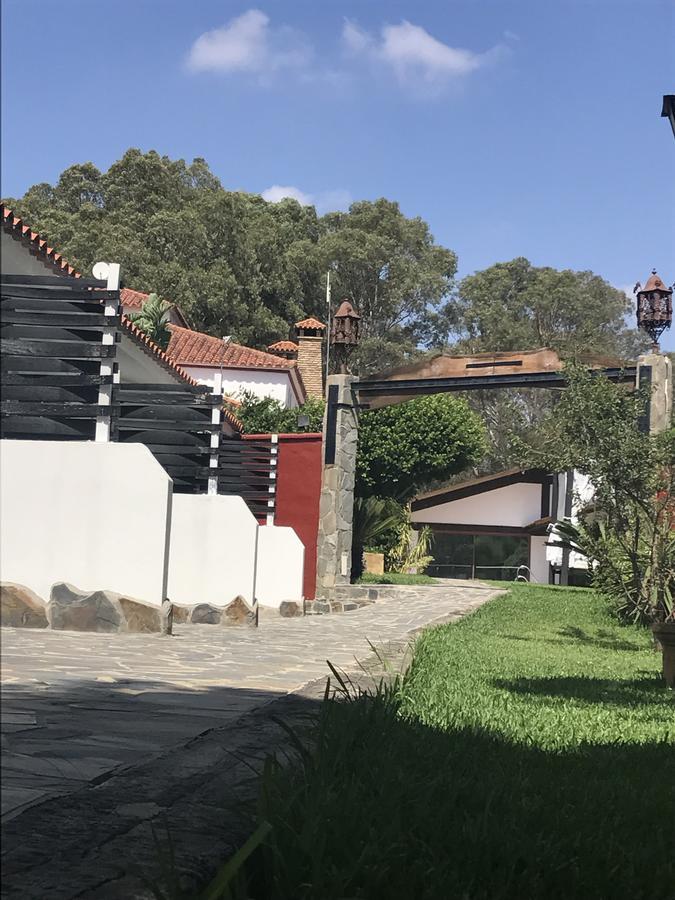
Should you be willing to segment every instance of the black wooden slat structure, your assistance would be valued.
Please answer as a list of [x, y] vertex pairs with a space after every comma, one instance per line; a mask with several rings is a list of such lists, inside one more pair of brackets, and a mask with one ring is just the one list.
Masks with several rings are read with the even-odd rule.
[[102, 331], [118, 327], [120, 317], [104, 315], [103, 301], [111, 298], [104, 281], [54, 276], [3, 275], [0, 287], [0, 348], [2, 352], [0, 422], [2, 438], [35, 438], [47, 440], [94, 440], [97, 416], [114, 414], [114, 409], [99, 404], [99, 388], [112, 382], [112, 375], [101, 375], [101, 360], [115, 361], [116, 344], [102, 344]]
[[[1, 275], [0, 311], [1, 367], [0, 432], [3, 438], [53, 440], [95, 440], [97, 420], [104, 416], [110, 423], [110, 439], [122, 443], [144, 443], [172, 478], [175, 493], [207, 493], [211, 476], [218, 493], [240, 495], [259, 520], [274, 513], [276, 446], [271, 438], [248, 440], [223, 436], [220, 412], [221, 399], [207, 388], [176, 377], [171, 383], [127, 383], [110, 374], [102, 374], [102, 363], [117, 372], [116, 354], [121, 336], [120, 315], [104, 315], [106, 303], [118, 308], [119, 292], [106, 290], [106, 282], [67, 276]], [[101, 389], [111, 392], [110, 405], [101, 403]], [[104, 344], [103, 336], [112, 332], [115, 338]]]
[[[186, 384], [165, 385], [125, 384], [117, 385], [114, 390], [114, 404], [120, 408], [113, 425], [113, 439], [121, 443], [143, 443], [148, 447], [173, 480], [175, 493], [207, 493], [209, 458], [217, 459], [221, 425], [212, 421], [212, 410], [220, 408], [221, 398], [211, 393], [207, 387]], [[216, 434], [217, 446], [211, 447], [211, 436]]]
[[275, 514], [276, 461], [277, 446], [270, 436], [260, 438], [222, 441], [218, 457], [218, 493], [242, 496], [252, 513], [259, 519]]

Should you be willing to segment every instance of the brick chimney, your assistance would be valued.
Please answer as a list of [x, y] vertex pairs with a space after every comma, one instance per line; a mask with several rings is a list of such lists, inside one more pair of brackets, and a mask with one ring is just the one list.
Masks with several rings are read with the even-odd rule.
[[326, 326], [317, 319], [311, 317], [295, 323], [298, 343], [297, 363], [308, 397], [321, 399], [324, 395], [323, 378], [322, 347]]

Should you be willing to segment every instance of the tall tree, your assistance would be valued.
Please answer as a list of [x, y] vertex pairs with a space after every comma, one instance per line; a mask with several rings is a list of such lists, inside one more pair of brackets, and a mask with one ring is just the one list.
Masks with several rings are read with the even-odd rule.
[[427, 224], [420, 218], [407, 218], [401, 212], [398, 204], [384, 199], [354, 203], [348, 213], [329, 213], [321, 219], [320, 257], [324, 267], [332, 272], [333, 294], [337, 299], [350, 298], [362, 317], [362, 337], [356, 364], [360, 372], [383, 370], [418, 355], [420, 347], [433, 345], [435, 341], [434, 317], [440, 313], [449, 316], [450, 295], [457, 266], [457, 254], [436, 244]]
[[558, 270], [547, 267], [534, 267], [527, 259], [520, 257], [509, 262], [498, 263], [463, 279], [458, 288], [458, 320], [454, 323], [460, 333], [460, 346], [472, 352], [522, 350], [550, 347], [557, 350], [565, 357], [573, 357], [579, 354], [596, 353], [631, 358], [642, 344], [637, 332], [626, 325], [626, 318], [631, 305], [626, 295], [592, 272], [586, 271]]
[[226, 191], [202, 158], [190, 163], [131, 148], [103, 174], [89, 162], [65, 169], [55, 186], [42, 182], [8, 204], [50, 239], [72, 263], [85, 272], [100, 258], [120, 261], [125, 283], [181, 305], [197, 328], [218, 335], [231, 334], [243, 343], [262, 347], [287, 334], [293, 322], [309, 314], [325, 319], [325, 272], [332, 270], [334, 297], [350, 296], [364, 317], [364, 339], [359, 361], [362, 369], [384, 368], [404, 361], [432, 340], [431, 317], [446, 305], [456, 266], [455, 254], [436, 245], [425, 222], [404, 217], [396, 204], [385, 200], [353, 204], [349, 212], [318, 217], [315, 208], [287, 199], [272, 205], [257, 195]]

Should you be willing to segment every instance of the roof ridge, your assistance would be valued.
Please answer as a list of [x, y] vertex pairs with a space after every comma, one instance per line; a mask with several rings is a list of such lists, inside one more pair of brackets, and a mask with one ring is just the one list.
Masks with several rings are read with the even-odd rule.
[[[53, 248], [47, 247], [47, 240], [43, 239], [18, 217], [14, 216], [12, 211], [1, 202], [3, 225], [7, 225], [15, 231], [19, 228], [22, 238], [30, 232], [30, 242], [36, 244], [37, 251], [43, 257], [47, 256], [50, 263], [74, 278], [81, 278], [82, 274], [77, 271], [58, 253]], [[120, 323], [132, 337], [146, 349], [162, 364], [191, 386], [199, 386], [199, 383], [170, 358], [167, 353], [127, 316], [121, 312]], [[50, 253], [54, 258], [49, 258]]]

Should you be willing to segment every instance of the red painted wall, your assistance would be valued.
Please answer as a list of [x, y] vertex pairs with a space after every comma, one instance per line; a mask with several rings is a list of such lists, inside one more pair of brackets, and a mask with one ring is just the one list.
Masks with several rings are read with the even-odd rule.
[[293, 527], [305, 547], [304, 574], [303, 588], [305, 599], [314, 599], [316, 587], [317, 538], [319, 521], [319, 506], [321, 483], [321, 434], [281, 434], [279, 438], [275, 525]]

